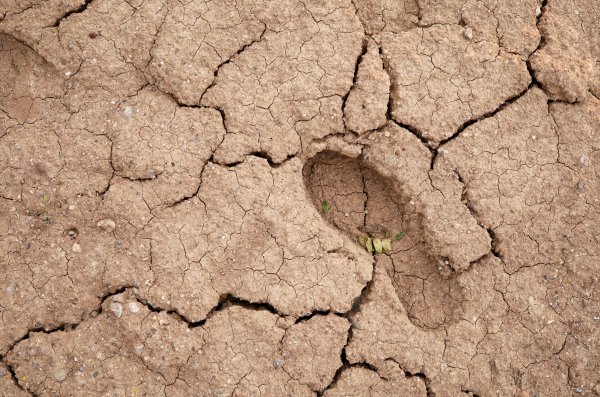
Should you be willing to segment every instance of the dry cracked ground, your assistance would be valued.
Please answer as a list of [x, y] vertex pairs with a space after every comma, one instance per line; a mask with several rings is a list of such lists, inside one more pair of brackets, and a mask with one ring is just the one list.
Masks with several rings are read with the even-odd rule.
[[[0, 0], [0, 395], [5, 396], [600, 396], [600, 2], [587, 0]], [[359, 243], [359, 236], [380, 236], [387, 231], [407, 233], [388, 251], [371, 256]]]

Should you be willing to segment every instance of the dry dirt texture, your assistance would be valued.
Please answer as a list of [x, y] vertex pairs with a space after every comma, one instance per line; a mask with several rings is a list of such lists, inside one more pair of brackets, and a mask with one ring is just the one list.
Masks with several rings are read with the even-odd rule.
[[[600, 396], [600, 1], [589, 0], [0, 0], [0, 396], [392, 396], [515, 396], [519, 397]], [[370, 254], [359, 242], [359, 236], [383, 237], [407, 234], [384, 253]]]

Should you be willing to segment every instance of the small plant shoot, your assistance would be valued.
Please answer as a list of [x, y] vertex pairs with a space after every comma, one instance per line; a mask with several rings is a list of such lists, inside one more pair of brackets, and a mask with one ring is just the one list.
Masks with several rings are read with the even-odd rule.
[[322, 211], [325, 215], [326, 214], [330, 211], [330, 205], [328, 201], [327, 200], [323, 200], [322, 203]]

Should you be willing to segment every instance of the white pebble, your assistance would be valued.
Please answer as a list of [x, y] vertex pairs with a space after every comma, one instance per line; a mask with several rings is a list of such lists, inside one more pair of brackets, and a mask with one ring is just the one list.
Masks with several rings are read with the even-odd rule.
[[281, 368], [283, 366], [284, 360], [281, 358], [277, 358], [274, 363], [274, 368], [277, 369]]
[[541, 7], [538, 5], [535, 11], [535, 14], [536, 18], [539, 18], [541, 15], [542, 14]]
[[130, 313], [136, 313], [140, 311], [138, 304], [135, 302], [129, 302], [127, 306]]
[[583, 154], [580, 159], [581, 164], [585, 166], [588, 166], [590, 162], [590, 160], [588, 156], [584, 154]]
[[126, 117], [131, 117], [133, 114], [133, 108], [131, 107], [126, 107], [123, 112]]
[[109, 232], [113, 231], [116, 227], [116, 223], [111, 219], [110, 219], [106, 218], [108, 219], [103, 219], [98, 222], [97, 225], [100, 228], [108, 232]]
[[469, 27], [465, 29], [463, 33], [465, 38], [469, 39], [467, 40], [472, 40], [473, 38], [473, 32], [472, 28]]
[[63, 370], [56, 370], [53, 375], [55, 380], [61, 382], [65, 380], [67, 376], [67, 372]]
[[122, 314], [122, 306], [120, 303], [116, 302], [112, 302], [110, 305], [110, 310], [114, 313], [117, 318], [120, 318]]
[[72, 251], [77, 253], [81, 252], [81, 248], [80, 244], [76, 243], [74, 243], [72, 247]]

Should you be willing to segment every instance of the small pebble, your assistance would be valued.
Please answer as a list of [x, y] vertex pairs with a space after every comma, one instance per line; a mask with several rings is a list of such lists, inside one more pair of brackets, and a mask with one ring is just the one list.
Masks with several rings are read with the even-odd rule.
[[583, 388], [582, 387], [578, 387], [575, 389], [577, 393], [581, 393], [583, 392]]
[[72, 251], [76, 253], [77, 253], [81, 252], [81, 248], [80, 244], [76, 243], [74, 243], [72, 247]]
[[66, 371], [62, 370], [56, 370], [53, 375], [55, 380], [61, 382], [65, 380], [67, 376], [67, 375]]
[[590, 161], [589, 156], [588, 156], [585, 154], [583, 154], [580, 159], [581, 164], [584, 166], [588, 166], [590, 163]]
[[541, 15], [542, 14], [541, 7], [538, 5], [535, 11], [535, 14], [536, 18], [539, 18]]
[[73, 211], [75, 209], [75, 205], [71, 205], [67, 208], [71, 211]]
[[281, 368], [283, 366], [283, 362], [284, 362], [282, 358], [277, 358], [274, 362], [274, 368], [277, 369]]
[[110, 310], [114, 313], [117, 318], [120, 318], [122, 314], [122, 306], [120, 303], [116, 302], [112, 302], [110, 305]]
[[140, 311], [138, 304], [135, 302], [129, 302], [127, 306], [130, 313], [136, 313]]
[[472, 40], [473, 38], [473, 32], [472, 28], [469, 27], [465, 29], [463, 33], [465, 38], [469, 39], [467, 40]]
[[126, 117], [131, 117], [133, 114], [133, 108], [131, 107], [126, 107], [123, 112]]
[[112, 232], [116, 227], [116, 223], [111, 219], [101, 219], [97, 224], [97, 226], [105, 231], [110, 232]]

